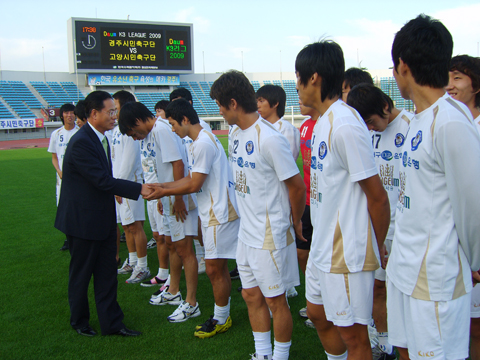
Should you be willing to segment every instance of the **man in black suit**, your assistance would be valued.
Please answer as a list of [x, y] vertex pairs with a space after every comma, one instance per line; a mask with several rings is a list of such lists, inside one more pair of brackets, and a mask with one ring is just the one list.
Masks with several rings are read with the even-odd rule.
[[55, 224], [56, 228], [66, 234], [69, 245], [71, 257], [69, 272], [68, 296], [71, 313], [70, 321], [73, 328], [81, 335], [92, 336], [97, 333], [89, 326], [89, 310], [87, 293], [90, 280], [93, 274], [96, 306], [102, 335], [115, 334], [125, 336], [135, 336], [141, 333], [126, 328], [122, 321], [124, 316], [117, 299], [116, 238], [116, 219], [114, 195], [137, 200], [140, 194], [145, 195], [151, 192], [145, 185], [113, 178], [108, 141], [105, 136], [105, 131], [113, 129], [116, 112], [114, 102], [110, 94], [103, 91], [94, 91], [85, 98], [85, 105], [88, 122], [71, 139], [64, 158], [62, 187]]

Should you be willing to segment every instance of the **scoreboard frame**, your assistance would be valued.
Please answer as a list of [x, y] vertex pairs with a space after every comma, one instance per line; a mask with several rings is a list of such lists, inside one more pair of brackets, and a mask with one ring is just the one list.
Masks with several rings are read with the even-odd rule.
[[[194, 52], [193, 39], [193, 23], [176, 23], [141, 21], [76, 18], [71, 17], [67, 22], [69, 65], [69, 73], [101, 73], [118, 74], [123, 73], [146, 74], [188, 74], [194, 72], [193, 56]], [[186, 41], [180, 40], [167, 39], [167, 34], [181, 34], [185, 36]], [[88, 61], [95, 64], [81, 63], [84, 58]], [[107, 27], [110, 31], [101, 31]], [[81, 28], [82, 32], [76, 33]], [[113, 48], [103, 48], [109, 46]], [[122, 60], [117, 59], [122, 56]]]

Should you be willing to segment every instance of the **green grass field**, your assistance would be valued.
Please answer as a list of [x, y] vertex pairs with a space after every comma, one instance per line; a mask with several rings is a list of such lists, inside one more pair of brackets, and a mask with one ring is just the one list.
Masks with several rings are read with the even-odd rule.
[[[53, 227], [56, 210], [55, 199], [55, 172], [51, 163], [51, 157], [45, 148], [0, 151], [0, 196], [1, 200], [0, 215], [3, 224], [0, 228], [2, 259], [2, 285], [0, 293], [0, 318], [1, 332], [0, 359], [192, 359], [250, 359], [249, 354], [254, 352], [254, 344], [245, 304], [237, 288], [240, 284], [239, 280], [232, 281], [231, 310], [233, 325], [228, 332], [209, 339], [197, 339], [193, 335], [195, 325], [202, 323], [213, 313], [213, 295], [207, 274], [200, 274], [197, 297], [202, 313], [200, 317], [178, 324], [171, 324], [165, 319], [175, 310], [173, 306], [153, 306], [148, 303], [150, 296], [157, 289], [125, 284], [126, 275], [119, 277], [118, 300], [125, 314], [125, 324], [130, 328], [142, 331], [143, 335], [137, 338], [124, 338], [113, 336], [98, 336], [91, 338], [80, 336], [70, 327], [67, 293], [69, 253], [59, 251], [65, 237]], [[300, 295], [290, 300], [294, 326], [290, 359], [327, 359], [315, 330], [304, 327], [303, 320], [298, 315], [298, 310], [305, 305], [303, 274], [301, 277], [302, 285], [296, 288]], [[92, 289], [90, 289], [91, 325], [94, 329], [99, 330]], [[148, 263], [152, 272], [156, 272], [158, 265], [156, 250], [152, 249], [148, 254]], [[120, 253], [122, 260], [128, 255], [126, 245], [122, 242]], [[152, 233], [146, 221], [145, 230], [149, 239]], [[185, 294], [185, 284], [182, 278], [181, 290]], [[221, 137], [222, 143], [226, 144], [226, 137]]]

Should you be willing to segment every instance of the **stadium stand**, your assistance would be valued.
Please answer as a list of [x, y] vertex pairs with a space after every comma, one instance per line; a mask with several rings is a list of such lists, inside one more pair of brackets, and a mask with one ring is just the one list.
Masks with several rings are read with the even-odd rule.
[[10, 119], [14, 118], [14, 116], [5, 106], [1, 101], [0, 104], [0, 119]]
[[[12, 116], [18, 118], [33, 118], [36, 116], [27, 105], [25, 100], [28, 99], [29, 103], [32, 104], [32, 108], [39, 103], [33, 95], [23, 83], [15, 81], [0, 81], [0, 95], [6, 103], [10, 106], [17, 116]], [[41, 107], [41, 103], [40, 106], [36, 106], [37, 108]]]

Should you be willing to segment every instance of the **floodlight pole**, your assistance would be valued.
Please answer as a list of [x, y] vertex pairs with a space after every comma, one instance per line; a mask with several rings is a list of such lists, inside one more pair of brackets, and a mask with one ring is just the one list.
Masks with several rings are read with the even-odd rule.
[[241, 51], [242, 66], [242, 74], [244, 72], [243, 57], [243, 51]]
[[42, 49], [43, 65], [44, 81], [46, 85], [46, 80], [45, 65], [44, 51], [44, 47], [42, 45]]
[[281, 49], [280, 52], [280, 80], [283, 86], [282, 75], [282, 64]]
[[205, 67], [204, 51], [202, 51], [203, 65], [204, 81], [206, 82]]

